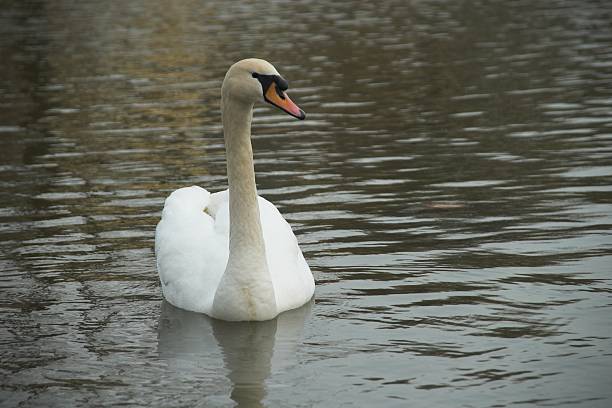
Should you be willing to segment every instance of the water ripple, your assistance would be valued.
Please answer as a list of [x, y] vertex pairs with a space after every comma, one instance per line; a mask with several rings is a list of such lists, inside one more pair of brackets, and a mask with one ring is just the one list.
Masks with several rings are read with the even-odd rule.
[[[608, 406], [612, 398], [606, 383], [611, 360], [610, 283], [612, 209], [609, 178], [612, 174], [610, 7], [598, 1], [506, 2], [389, 1], [376, 3], [310, 2], [211, 2], [196, 5], [133, 1], [110, 8], [94, 2], [60, 2], [52, 8], [26, 1], [13, 3], [0, 16], [0, 41], [5, 57], [0, 64], [0, 289], [2, 402], [8, 406], [146, 405], [345, 406], [468, 406]], [[162, 303], [155, 267], [154, 230], [166, 195], [177, 187], [196, 184], [215, 192], [227, 188], [218, 91], [227, 66], [255, 50], [274, 63], [290, 82], [290, 94], [308, 112], [306, 121], [296, 121], [267, 105], [255, 106], [253, 138], [259, 193], [275, 203], [293, 227], [317, 280], [316, 304], [263, 325], [227, 327]]]

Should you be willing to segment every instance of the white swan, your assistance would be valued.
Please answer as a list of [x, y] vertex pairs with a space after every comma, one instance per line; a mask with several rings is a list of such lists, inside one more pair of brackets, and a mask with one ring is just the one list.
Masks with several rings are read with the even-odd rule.
[[203, 188], [195, 186], [178, 189], [166, 199], [161, 219], [156, 229], [155, 246], [156, 258], [163, 294], [167, 301], [179, 308], [204, 313], [218, 319], [238, 321], [271, 319], [284, 311], [296, 308], [308, 302], [313, 297], [315, 286], [313, 276], [303, 256], [291, 228], [273, 204], [257, 195], [250, 136], [253, 104], [262, 99], [303, 120], [304, 112], [295, 105], [284, 92], [289, 85], [271, 64], [261, 59], [247, 59], [238, 62], [229, 68], [222, 85], [221, 109], [227, 160], [229, 190], [211, 194]]

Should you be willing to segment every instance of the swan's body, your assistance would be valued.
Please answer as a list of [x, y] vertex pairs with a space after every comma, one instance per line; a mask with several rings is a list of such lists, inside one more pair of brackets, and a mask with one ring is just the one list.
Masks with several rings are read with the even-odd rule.
[[224, 320], [268, 320], [287, 310], [301, 306], [310, 300], [314, 293], [314, 280], [289, 224], [285, 221], [274, 205], [257, 195], [250, 137], [250, 132], [253, 104], [263, 98], [302, 120], [304, 114], [283, 92], [287, 85], [272, 65], [262, 60], [250, 59], [235, 63], [227, 73], [222, 88], [222, 109], [228, 168], [228, 190], [212, 194], [200, 187], [192, 186], [174, 191], [166, 200], [161, 220], [157, 226], [155, 246], [158, 270], [164, 296], [173, 305], [183, 309], [199, 312]]

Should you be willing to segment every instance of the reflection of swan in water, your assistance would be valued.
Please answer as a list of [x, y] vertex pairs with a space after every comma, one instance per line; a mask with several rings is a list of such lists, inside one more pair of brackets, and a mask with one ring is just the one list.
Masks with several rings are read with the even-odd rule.
[[[295, 364], [295, 352], [301, 341], [304, 323], [309, 314], [313, 301], [300, 308], [283, 313], [274, 319], [261, 322], [228, 322], [212, 319], [204, 315], [179, 309], [164, 301], [162, 307], [158, 329], [158, 348], [160, 356], [166, 360], [174, 360], [183, 368], [189, 365], [195, 365], [199, 375], [214, 375], [219, 371], [214, 368], [223, 365], [232, 388], [230, 397], [240, 407], [260, 407], [267, 393], [265, 381], [272, 373]], [[202, 374], [202, 369], [210, 372]], [[194, 374], [186, 371], [185, 375]]]

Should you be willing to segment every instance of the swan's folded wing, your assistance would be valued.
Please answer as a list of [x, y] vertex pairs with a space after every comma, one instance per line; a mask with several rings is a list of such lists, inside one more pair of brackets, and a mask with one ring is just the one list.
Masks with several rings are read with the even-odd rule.
[[279, 310], [289, 310], [300, 306], [307, 302], [313, 295], [315, 286], [313, 277], [309, 267], [305, 260], [291, 227], [273, 204], [259, 196], [260, 214], [266, 248], [266, 256], [275, 290], [276, 299]]
[[209, 192], [202, 188], [193, 186], [176, 190], [166, 200], [161, 220], [156, 229], [155, 247], [158, 270], [165, 298], [174, 305], [181, 308], [210, 314], [215, 292], [227, 261], [228, 253], [227, 236], [215, 228], [216, 220], [207, 211], [211, 196]]

